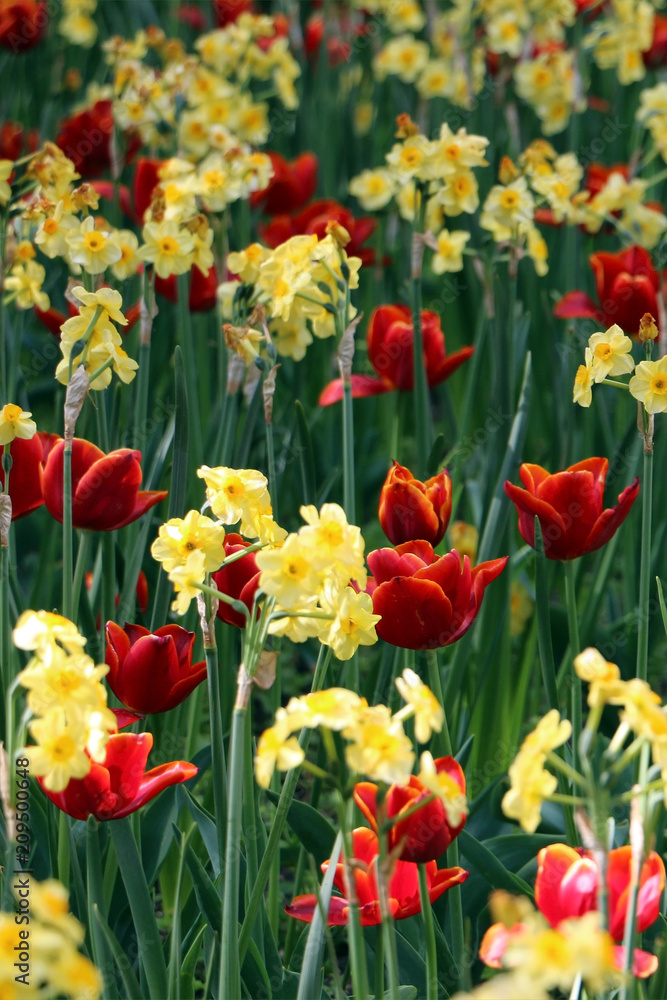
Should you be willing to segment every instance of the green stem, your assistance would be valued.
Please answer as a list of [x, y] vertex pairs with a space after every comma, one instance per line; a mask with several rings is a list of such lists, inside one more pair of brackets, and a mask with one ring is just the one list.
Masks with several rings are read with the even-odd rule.
[[[379, 858], [376, 874], [379, 898], [385, 959], [385, 966], [388, 980], [390, 997], [398, 997], [400, 993], [400, 986], [395, 926], [391, 913], [389, 899], [389, 868], [386, 831], [381, 828], [379, 836]], [[361, 935], [361, 962], [365, 968], [365, 958], [363, 944], [363, 939]], [[354, 931], [350, 928], [351, 937]], [[384, 812], [384, 803], [381, 810]]]
[[239, 1000], [241, 992], [239, 949], [239, 887], [243, 792], [243, 769], [247, 764], [244, 760], [244, 746], [248, 692], [243, 693], [242, 688], [244, 682], [240, 679], [236, 705], [233, 712], [230, 742], [227, 825], [222, 921], [222, 935], [220, 959], [219, 996], [222, 1000]]
[[74, 612], [73, 595], [73, 538], [72, 515], [72, 443], [66, 440], [63, 452], [63, 561], [62, 602], [63, 616], [71, 620]]
[[420, 862], [418, 869], [421, 909], [423, 922], [426, 953], [426, 1000], [438, 1000], [437, 954], [433, 916], [428, 889], [426, 866]]
[[100, 851], [98, 821], [89, 815], [86, 825], [86, 854], [87, 876], [88, 926], [91, 937], [93, 960], [102, 973], [104, 984], [104, 996], [111, 998], [118, 997], [113, 972], [113, 959], [100, 925], [94, 915], [94, 908], [97, 907], [101, 916], [106, 920], [107, 912], [104, 897], [101, 856]]
[[104, 635], [105, 624], [114, 618], [116, 591], [115, 540], [113, 531], [104, 531], [102, 535], [102, 591], [101, 622], [102, 634]]
[[353, 525], [356, 521], [355, 496], [354, 430], [352, 390], [351, 381], [347, 378], [343, 378], [343, 477], [344, 507], [348, 522]]
[[191, 319], [188, 302], [189, 292], [188, 274], [179, 276], [178, 281], [178, 316], [179, 338], [183, 353], [184, 365], [189, 411], [190, 424], [192, 431], [192, 460], [195, 468], [201, 466], [203, 458], [203, 439], [201, 415], [197, 385], [198, 377]]
[[[365, 950], [359, 910], [354, 869], [350, 863], [354, 856], [350, 817], [352, 802], [343, 800], [339, 795], [339, 820], [343, 837], [343, 862], [344, 880], [348, 902], [348, 943], [354, 1000], [365, 1000], [369, 997], [368, 974], [365, 957]], [[385, 949], [390, 942], [383, 930]], [[391, 990], [389, 994], [393, 997], [399, 996], [397, 990]]]
[[[580, 644], [576, 598], [575, 575], [575, 564], [572, 559], [563, 564], [564, 569], [567, 612], [571, 655], [570, 657], [571, 663], [580, 651]], [[572, 673], [571, 680], [572, 746], [574, 770], [578, 770], [579, 750], [579, 744], [582, 727], [582, 689], [581, 680], [570, 665]]]
[[438, 701], [443, 708], [444, 718], [442, 731], [434, 737], [439, 753], [449, 757], [452, 753], [452, 747], [447, 718], [444, 696], [442, 686], [440, 669], [436, 650], [427, 650], [426, 654], [427, 658], [429, 682], [432, 691]]
[[[79, 532], [79, 543], [72, 587], [72, 603], [74, 615], [78, 617], [78, 608], [81, 589], [89, 556], [93, 535], [91, 531], [83, 530]], [[104, 911], [100, 910], [103, 916]]]
[[427, 474], [427, 461], [433, 445], [433, 428], [423, 344], [422, 319], [422, 270], [423, 248], [422, 238], [424, 210], [424, 191], [418, 190], [419, 207], [416, 211], [413, 227], [411, 253], [411, 307], [413, 331], [414, 398], [417, 465], [416, 475], [422, 477]]
[[[449, 915], [451, 924], [452, 942], [452, 948], [456, 967], [460, 972], [460, 984], [463, 989], [467, 989], [470, 985], [466, 982], [468, 966], [466, 959], [466, 949], [461, 890], [461, 886], [457, 884], [452, 886], [448, 892]], [[458, 841], [454, 839], [447, 850], [447, 867], [459, 867], [459, 854]]]
[[645, 451], [643, 465], [642, 502], [641, 552], [640, 561], [639, 602], [639, 613], [636, 672], [637, 677], [647, 681], [648, 673], [649, 608], [652, 517], [653, 463], [653, 451]]
[[227, 784], [222, 727], [222, 715], [217, 648], [214, 643], [212, 646], [205, 646], [205, 656], [207, 668], [207, 681], [211, 737], [213, 792], [219, 855], [221, 863], [224, 856], [224, 834], [226, 823], [226, 802], [225, 789]]
[[384, 957], [383, 930], [382, 925], [377, 925], [375, 937], [375, 977], [374, 986], [376, 998], [383, 998], [385, 991], [384, 966]]

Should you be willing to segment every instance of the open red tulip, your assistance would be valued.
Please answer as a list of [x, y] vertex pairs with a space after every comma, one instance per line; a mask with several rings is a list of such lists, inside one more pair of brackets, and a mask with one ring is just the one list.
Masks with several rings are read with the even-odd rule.
[[435, 546], [442, 540], [450, 520], [452, 507], [452, 486], [450, 476], [444, 471], [422, 483], [414, 478], [410, 470], [394, 461], [381, 490], [378, 513], [381, 527], [394, 546], [417, 539], [423, 539]]
[[47, 4], [41, 0], [5, 0], [0, 5], [0, 45], [15, 54], [22, 53], [36, 46], [43, 38], [50, 16]]
[[314, 194], [317, 184], [318, 159], [313, 152], [304, 152], [290, 162], [277, 152], [267, 151], [273, 165], [273, 175], [267, 187], [250, 195], [250, 203], [253, 208], [260, 207], [265, 214], [274, 215], [294, 212], [305, 206]]
[[461, 638], [470, 627], [480, 609], [485, 588], [504, 570], [508, 557], [483, 562], [472, 569], [467, 555], [463, 557], [455, 550], [441, 557], [436, 556], [430, 543], [418, 539], [392, 548], [378, 549], [368, 555], [368, 564], [373, 575], [375, 587], [372, 593], [374, 613], [382, 616], [376, 627], [378, 636], [398, 647], [412, 649], [432, 649], [451, 644]]
[[116, 733], [109, 738], [104, 764], [92, 762], [90, 772], [83, 779], [71, 779], [65, 790], [61, 792], [51, 792], [44, 788], [42, 779], [38, 778], [42, 790], [59, 809], [76, 819], [86, 820], [91, 814], [99, 821], [119, 819], [136, 811], [167, 787], [189, 780], [196, 774], [198, 769], [192, 764], [182, 761], [171, 761], [146, 772], [147, 758], [153, 744], [153, 734]]
[[641, 318], [647, 312], [655, 317], [659, 316], [657, 293], [659, 286], [659, 276], [653, 265], [650, 253], [642, 247], [632, 246], [616, 253], [599, 252], [588, 257], [594, 273], [598, 297], [597, 304], [583, 291], [575, 290], [568, 293], [558, 302], [554, 310], [554, 315], [559, 318], [592, 318], [605, 329], [616, 323], [629, 335], [637, 335]]
[[333, 199], [321, 199], [313, 202], [306, 208], [296, 215], [281, 214], [276, 216], [267, 224], [258, 228], [260, 236], [267, 246], [274, 248], [294, 236], [316, 234], [321, 240], [326, 234], [326, 228], [329, 221], [336, 221], [345, 228], [350, 236], [350, 242], [345, 248], [348, 256], [359, 256], [366, 267], [374, 262], [374, 251], [370, 248], [363, 248], [363, 244], [377, 228], [377, 221], [371, 217], [367, 216], [356, 219], [349, 210]]
[[[413, 810], [420, 800], [432, 799], [405, 819], [395, 822], [388, 835], [388, 847], [391, 852], [403, 842], [403, 848], [399, 857], [400, 861], [416, 863], [435, 861], [442, 856], [452, 841], [464, 827], [466, 818], [455, 828], [449, 826], [443, 803], [439, 798], [433, 799], [431, 793], [416, 776], [412, 775], [406, 786], [390, 785], [385, 798], [386, 819], [394, 819], [409, 810]], [[354, 800], [376, 834], [378, 833], [377, 810], [377, 785], [370, 782], [359, 782], [354, 787]], [[465, 776], [459, 763], [451, 756], [435, 759], [435, 766], [438, 773], [445, 771], [456, 783], [464, 794], [466, 789]]]
[[[366, 927], [381, 924], [380, 907], [376, 873], [379, 859], [379, 844], [377, 835], [368, 828], [357, 828], [352, 832], [355, 888], [359, 904], [361, 924]], [[399, 860], [395, 862], [394, 869], [389, 882], [389, 906], [394, 919], [404, 919], [421, 912], [417, 864]], [[453, 885], [460, 884], [467, 879], [469, 872], [459, 867], [438, 870], [435, 860], [425, 864], [429, 897], [431, 904]], [[339, 861], [333, 883], [343, 896], [331, 896], [328, 918], [329, 926], [347, 924], [349, 908], [343, 862]], [[308, 894], [296, 897], [284, 910], [288, 915], [305, 922], [311, 922], [317, 906], [317, 896]], [[322, 870], [327, 871], [329, 861], [322, 863]]]
[[[72, 515], [74, 528], [103, 531], [116, 530], [132, 522], [167, 496], [167, 491], [140, 491], [142, 472], [140, 463], [141, 452], [130, 449], [119, 449], [106, 454], [90, 442], [74, 438], [72, 454]], [[47, 508], [54, 518], [62, 524], [63, 514], [63, 461], [64, 441], [60, 440], [50, 452], [44, 470], [44, 497]]]
[[[352, 375], [352, 396], [356, 398], [386, 393], [396, 390], [412, 390], [414, 385], [413, 345], [414, 335], [410, 309], [401, 304], [379, 306], [371, 315], [367, 332], [368, 357], [379, 377], [364, 375]], [[425, 310], [421, 312], [422, 323], [423, 353], [428, 385], [432, 387], [439, 384], [446, 379], [474, 353], [474, 346], [464, 347], [450, 355], [446, 355], [445, 340], [438, 314]], [[319, 399], [320, 405], [330, 405], [343, 397], [342, 379], [338, 378], [329, 383], [322, 392]]]
[[[9, 453], [12, 459], [9, 484], [9, 494], [12, 504], [12, 521], [25, 516], [44, 504], [43, 487], [43, 475], [44, 465], [51, 449], [60, 438], [56, 435], [39, 432], [30, 439], [15, 438], [11, 443]], [[0, 462], [0, 484], [4, 490], [5, 478], [4, 470]]]
[[505, 491], [516, 507], [519, 517], [519, 531], [525, 542], [534, 547], [534, 517], [538, 516], [544, 540], [545, 554], [549, 559], [565, 561], [576, 558], [602, 547], [614, 534], [628, 514], [639, 492], [639, 482], [637, 478], [618, 496], [618, 506], [603, 510], [604, 488], [609, 464], [606, 458], [593, 457], [578, 463], [558, 473], [550, 474], [539, 465], [523, 464], [518, 472], [526, 490], [506, 482]]
[[106, 662], [110, 669], [106, 679], [111, 689], [121, 702], [129, 708], [143, 715], [168, 711], [183, 702], [206, 676], [206, 662], [192, 663], [192, 652], [196, 635], [175, 624], [168, 624], [151, 633], [148, 629], [136, 624], [127, 624], [123, 627], [109, 621], [106, 626]]

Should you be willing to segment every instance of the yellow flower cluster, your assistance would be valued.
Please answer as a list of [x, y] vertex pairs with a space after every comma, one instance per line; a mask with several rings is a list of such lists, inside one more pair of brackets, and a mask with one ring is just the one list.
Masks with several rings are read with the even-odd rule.
[[83, 778], [90, 771], [91, 761], [104, 762], [109, 735], [117, 730], [116, 716], [107, 707], [107, 694], [101, 681], [108, 671], [107, 665], [98, 665], [82, 651], [86, 641], [71, 621], [59, 615], [43, 611], [26, 611], [20, 617], [13, 632], [13, 643], [19, 648], [33, 653], [28, 665], [19, 675], [20, 682], [28, 691], [27, 706], [36, 718], [28, 727], [37, 744], [26, 749], [25, 754], [29, 757], [31, 775], [42, 778], [47, 789], [54, 792], [64, 791], [71, 778]]
[[636, 114], [636, 118], [650, 133], [654, 144], [665, 161], [667, 161], [667, 82], [660, 82], [655, 87], [644, 89], [640, 95], [640, 106]]
[[95, 43], [98, 33], [97, 26], [92, 16], [95, 12], [97, 5], [97, 0], [63, 0], [63, 13], [58, 26], [58, 32], [66, 39], [69, 44], [76, 45], [89, 49]]
[[564, 41], [566, 27], [573, 25], [576, 14], [576, 6], [572, 0], [477, 0], [474, 6], [476, 14], [481, 17], [486, 33], [486, 43], [490, 52], [497, 54], [518, 58], [523, 50], [528, 33], [535, 44]]
[[[345, 760], [350, 770], [371, 780], [403, 785], [409, 781], [415, 759], [414, 749], [403, 728], [404, 719], [415, 716], [415, 732], [420, 743], [430, 739], [432, 732], [441, 730], [445, 715], [431, 692], [412, 671], [406, 670], [396, 684], [407, 705], [393, 716], [386, 705], [369, 706], [365, 699], [345, 688], [332, 688], [291, 699], [286, 708], [280, 708], [276, 713], [274, 725], [264, 732], [258, 742], [255, 760], [255, 778], [260, 787], [267, 788], [275, 768], [286, 770], [299, 765], [304, 760], [304, 753], [293, 733], [304, 728], [319, 728], [340, 733], [346, 741]], [[431, 755], [422, 754], [420, 778], [433, 794], [442, 799], [458, 824], [467, 811], [467, 804], [458, 787], [453, 795], [450, 785], [437, 774]]]
[[554, 709], [541, 719], [536, 728], [525, 738], [518, 754], [509, 769], [511, 787], [502, 799], [502, 809], [507, 817], [518, 820], [523, 830], [533, 834], [539, 825], [542, 802], [553, 794], [557, 787], [557, 778], [544, 768], [548, 753], [563, 744], [571, 735], [572, 727], [568, 720], [561, 720], [558, 710]]
[[[311, 637], [318, 637], [323, 644], [330, 646], [337, 658], [344, 660], [350, 658], [360, 645], [371, 645], [377, 641], [375, 626], [380, 616], [373, 614], [371, 597], [349, 585], [353, 582], [364, 589], [367, 576], [364, 560], [364, 541], [357, 526], [349, 525], [344, 511], [338, 504], [326, 503], [319, 511], [313, 506], [302, 506], [300, 512], [306, 523], [298, 532], [288, 535], [281, 546], [259, 552], [255, 558], [261, 571], [260, 589], [275, 599], [277, 607], [268, 632], [277, 635], [285, 635], [295, 642], [302, 642]], [[283, 617], [279, 616], [280, 611], [289, 612]]]
[[590, 407], [592, 400], [592, 386], [602, 382], [611, 377], [635, 372], [627, 385], [632, 396], [642, 403], [647, 413], [667, 412], [667, 355], [656, 361], [644, 360], [636, 365], [631, 353], [633, 341], [625, 335], [619, 325], [615, 324], [605, 332], [596, 332], [590, 337], [585, 353], [585, 364], [579, 366], [575, 377], [573, 400], [583, 407]]
[[0, 996], [11, 998], [36, 998], [67, 997], [73, 1000], [96, 1000], [101, 996], [103, 984], [99, 970], [78, 950], [84, 941], [85, 929], [70, 912], [67, 888], [53, 878], [38, 883], [32, 875], [27, 875], [21, 882], [28, 882], [27, 888], [30, 904], [29, 926], [26, 918], [19, 919], [21, 898], [17, 897], [18, 913], [0, 912]]
[[353, 319], [358, 310], [347, 301], [348, 289], [358, 288], [361, 259], [347, 255], [343, 245], [349, 240], [349, 234], [339, 225], [330, 222], [328, 233], [320, 240], [315, 234], [293, 236], [272, 251], [252, 243], [246, 250], [228, 255], [228, 268], [232, 273], [240, 275], [243, 281], [255, 285], [254, 302], [265, 306], [278, 353], [301, 361], [314, 337], [322, 339], [336, 335], [338, 318], [347, 310], [347, 322]]
[[518, 248], [525, 246], [526, 251], [533, 261], [537, 274], [542, 276], [548, 272], [547, 260], [548, 252], [546, 243], [534, 223], [535, 200], [529, 188], [526, 177], [521, 174], [510, 160], [501, 162], [501, 179], [506, 182], [492, 187], [485, 201], [480, 218], [480, 226], [491, 233], [495, 241], [501, 243], [511, 241]]
[[593, 648], [587, 648], [574, 659], [575, 670], [578, 676], [589, 684], [588, 703], [591, 708], [600, 711], [607, 704], [621, 707], [620, 719], [621, 725], [614, 739], [615, 744], [621, 745], [629, 731], [650, 745], [653, 763], [661, 769], [661, 778], [665, 785], [664, 794], [667, 803], [667, 708], [663, 706], [659, 695], [653, 691], [647, 682], [638, 678], [622, 681], [618, 666], [605, 660], [601, 653]]
[[575, 75], [575, 54], [573, 50], [555, 50], [541, 53], [533, 59], [524, 59], [517, 63], [514, 70], [514, 77], [517, 94], [533, 108], [542, 125], [542, 130], [545, 135], [552, 135], [562, 131], [567, 127], [572, 113], [575, 109], [576, 94]]
[[[127, 325], [127, 320], [121, 311], [122, 297], [118, 291], [102, 287], [96, 292], [89, 292], [80, 286], [72, 288], [72, 295], [81, 303], [78, 316], [71, 317], [62, 325], [60, 345], [63, 356], [56, 369], [56, 379], [67, 385], [71, 372], [83, 365], [91, 378], [91, 389], [103, 390], [111, 383], [112, 369], [125, 384], [134, 379], [138, 366], [137, 362], [130, 358], [122, 346], [122, 338], [114, 324]], [[80, 353], [73, 358], [72, 353], [75, 344], [80, 344], [83, 339], [83, 346]]]
[[435, 231], [442, 226], [443, 217], [475, 212], [479, 204], [478, 185], [473, 170], [488, 165], [484, 155], [489, 140], [483, 137], [471, 134], [461, 127], [455, 135], [446, 123], [442, 124], [438, 140], [430, 140], [419, 132], [411, 122], [401, 124], [399, 119], [399, 135], [404, 134], [386, 156], [387, 167], [374, 170], [365, 170], [350, 181], [349, 189], [365, 210], [376, 210], [388, 204], [395, 196], [401, 215], [407, 219], [412, 219], [415, 213], [417, 185], [423, 185], [428, 197], [426, 204], [426, 215], [430, 228]]
[[610, 0], [608, 14], [596, 20], [591, 30], [584, 39], [584, 45], [593, 49], [593, 56], [596, 63], [601, 69], [615, 68], [619, 82], [625, 86], [643, 78], [646, 70], [642, 55], [652, 45], [655, 12], [654, 5], [647, 0]]

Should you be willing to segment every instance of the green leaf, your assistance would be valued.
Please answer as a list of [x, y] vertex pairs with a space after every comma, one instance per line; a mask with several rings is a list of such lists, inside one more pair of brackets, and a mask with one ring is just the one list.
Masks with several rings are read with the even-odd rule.
[[300, 401], [296, 399], [295, 406], [299, 444], [299, 461], [303, 498], [303, 503], [307, 505], [314, 501], [316, 492], [315, 462], [311, 435], [303, 406]]
[[656, 582], [663, 626], [667, 634], [667, 608], [664, 596], [662, 583], [659, 577], [656, 575]]
[[[330, 858], [336, 838], [336, 832], [333, 826], [322, 814], [307, 803], [294, 800], [290, 805], [287, 815], [287, 822], [308, 853], [312, 854], [318, 865]], [[274, 804], [278, 803], [280, 797], [277, 793], [267, 790], [267, 795]]]
[[255, 941], [250, 939], [241, 971], [242, 980], [250, 997], [265, 997], [272, 1000], [273, 994], [271, 983]]
[[149, 886], [153, 884], [166, 857], [172, 841], [172, 824], [176, 822], [178, 816], [179, 806], [177, 798], [178, 787], [173, 786], [166, 789], [146, 808], [142, 817], [141, 834], [141, 853], [144, 860], [146, 881]]
[[144, 1000], [144, 996], [129, 959], [106, 921], [95, 904], [93, 908], [95, 919], [110, 949], [119, 971], [128, 1000]]
[[431, 476], [437, 475], [442, 469], [443, 465], [443, 460], [445, 449], [445, 436], [441, 432], [436, 438], [427, 460], [427, 474]]
[[479, 841], [464, 829], [460, 833], [458, 839], [461, 852], [475, 869], [486, 878], [493, 888], [501, 888], [513, 893], [525, 894], [532, 899], [534, 894], [530, 885], [507, 869], [503, 863], [498, 859], [495, 853]]
[[185, 800], [185, 804], [188, 808], [198, 828], [211, 862], [215, 878], [220, 874], [220, 863], [217, 830], [213, 816], [196, 801], [188, 789], [181, 785], [179, 789], [180, 794]]
[[321, 912], [328, 914], [336, 869], [342, 846], [342, 835], [340, 831], [335, 839], [335, 844], [330, 855], [331, 861], [325, 874], [319, 894], [319, 904], [316, 908], [310, 926], [301, 969], [301, 976], [296, 1000], [310, 1000], [321, 995], [323, 957], [325, 941], [325, 927]]
[[218, 890], [213, 883], [195, 853], [191, 845], [187, 845], [185, 855], [185, 861], [192, 878], [195, 894], [201, 910], [206, 918], [207, 922], [215, 933], [219, 936], [222, 928], [222, 901]]
[[194, 1000], [195, 995], [194, 974], [201, 950], [202, 939], [206, 930], [206, 926], [204, 923], [197, 932], [181, 964], [180, 979], [181, 997], [185, 1000]]
[[[172, 470], [169, 490], [168, 519], [184, 516], [185, 511], [185, 501], [188, 478], [187, 474], [188, 462], [188, 401], [181, 349], [177, 346], [174, 353], [175, 385], [175, 423]], [[160, 567], [150, 626], [151, 632], [166, 623], [171, 592], [171, 585], [164, 570]]]

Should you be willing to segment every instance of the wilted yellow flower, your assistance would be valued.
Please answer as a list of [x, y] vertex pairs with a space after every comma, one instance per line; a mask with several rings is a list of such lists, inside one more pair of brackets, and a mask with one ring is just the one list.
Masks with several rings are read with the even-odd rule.
[[24, 411], [17, 404], [6, 404], [0, 411], [0, 445], [10, 444], [15, 438], [30, 439], [36, 434], [36, 423], [29, 418], [33, 415], [30, 411]]
[[376, 624], [382, 616], [373, 613], [372, 597], [364, 592], [357, 593], [352, 587], [346, 586], [338, 593], [334, 602], [325, 601], [325, 607], [336, 614], [327, 631], [320, 634], [320, 642], [331, 647], [335, 656], [340, 660], [349, 660], [361, 645], [371, 645], [377, 642]]
[[459, 827], [468, 813], [467, 798], [455, 780], [444, 770], [438, 772], [431, 752], [426, 751], [421, 754], [418, 780], [434, 795], [442, 802], [445, 809], [448, 824], [453, 828]]
[[201, 551], [204, 558], [203, 566], [204, 572], [215, 572], [221, 565], [225, 557], [224, 541], [225, 532], [223, 527], [195, 510], [190, 510], [184, 519], [174, 518], [159, 527], [158, 537], [151, 546], [151, 553], [154, 559], [162, 563], [166, 572], [171, 572], [180, 566], [184, 566], [194, 551]]
[[[433, 732], [441, 732], [444, 721], [444, 709], [439, 703], [430, 689], [413, 670], [405, 668], [401, 677], [396, 678], [396, 686], [401, 696], [415, 715], [415, 735], [418, 743], [427, 743]], [[401, 718], [406, 717], [404, 708], [400, 714]]]
[[304, 751], [300, 746], [296, 737], [291, 735], [292, 729], [285, 709], [278, 709], [273, 726], [263, 732], [257, 743], [257, 752], [254, 759], [255, 779], [258, 785], [263, 788], [268, 788], [275, 768], [282, 771], [286, 771], [298, 766], [304, 759]]
[[667, 355], [656, 361], [642, 361], [636, 366], [635, 373], [629, 383], [630, 394], [640, 401], [649, 414], [667, 411]]
[[29, 725], [30, 731], [37, 745], [26, 748], [25, 753], [30, 758], [30, 771], [33, 776], [43, 778], [45, 789], [56, 792], [64, 791], [72, 778], [84, 778], [91, 768], [91, 761], [84, 751], [86, 740], [86, 730], [83, 721], [78, 719], [67, 721], [64, 709], [55, 707], [45, 717], [33, 720]]
[[346, 761], [350, 769], [366, 776], [373, 781], [382, 781], [388, 784], [404, 785], [408, 782], [415, 758], [411, 743], [404, 732], [402, 724], [399, 720], [393, 719], [388, 708], [383, 705], [365, 707], [359, 711], [355, 720], [343, 732], [343, 737], [350, 741], [345, 750]]

